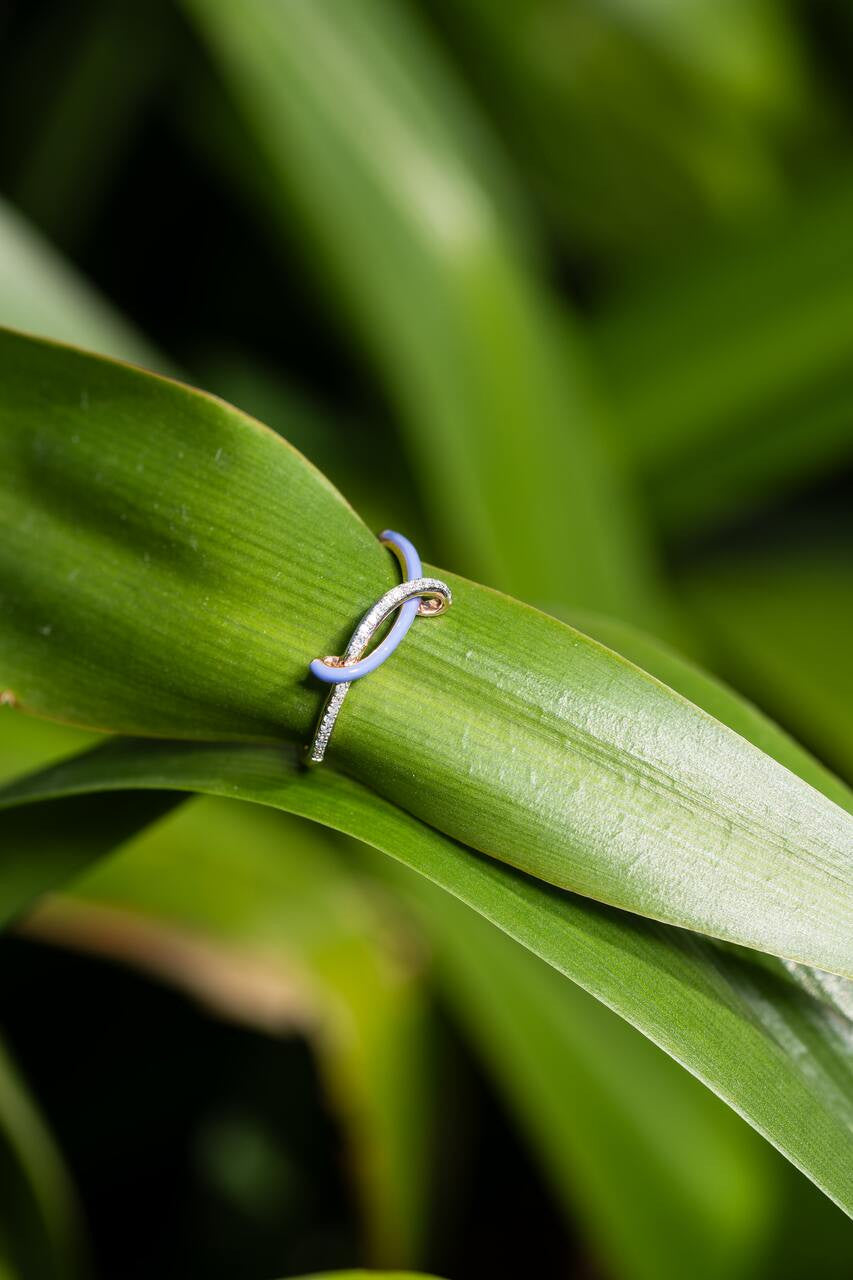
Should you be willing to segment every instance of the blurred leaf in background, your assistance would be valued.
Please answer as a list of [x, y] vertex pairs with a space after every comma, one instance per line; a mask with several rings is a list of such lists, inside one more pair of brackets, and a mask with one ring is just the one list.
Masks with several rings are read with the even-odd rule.
[[[489, 582], [542, 601], [625, 611], [664, 627], [648, 550], [619, 492], [621, 481], [606, 466], [595, 424], [599, 412], [582, 355], [558, 344], [550, 300], [532, 272], [529, 250], [505, 212], [511, 182], [487, 136], [407, 7], [379, 0], [287, 6], [258, 0], [240, 14], [217, 0], [192, 0], [188, 7], [209, 39], [257, 141], [258, 161], [269, 175], [283, 230], [292, 235], [294, 206], [332, 274], [336, 298], [376, 364], [405, 427], [416, 476], [424, 485], [439, 542], [452, 539], [461, 568]], [[583, 539], [584, 558], [565, 554]]]
[[853, 546], [848, 531], [819, 528], [803, 532], [795, 543], [784, 538], [778, 546], [759, 545], [744, 555], [710, 557], [692, 572], [685, 587], [731, 679], [771, 709], [842, 776], [853, 779], [853, 665], [850, 658], [853, 633]]
[[[316, 1051], [334, 1107], [347, 1132], [353, 1185], [363, 1200], [369, 1256], [389, 1262], [421, 1257], [424, 1241], [430, 1121], [429, 1024], [420, 975], [427, 956], [402, 930], [389, 902], [345, 870], [321, 832], [302, 823], [220, 801], [204, 801], [182, 807], [79, 882], [72, 894], [46, 900], [22, 925], [28, 936], [123, 961], [180, 986], [224, 1017], [245, 1022], [272, 1035], [299, 1034], [308, 1037]], [[30, 720], [20, 734], [7, 710], [0, 715], [0, 774], [13, 772], [71, 747], [86, 735]], [[264, 1196], [262, 1185], [246, 1193]]]
[[0, 1276], [13, 1280], [79, 1280], [85, 1273], [83, 1229], [78, 1202], [62, 1158], [4, 1045], [0, 1041]]
[[579, 261], [588, 252], [596, 266], [664, 254], [673, 242], [715, 222], [728, 222], [777, 202], [785, 183], [780, 144], [786, 134], [795, 136], [816, 105], [785, 7], [762, 0], [628, 0], [534, 1], [523, 6], [499, 6], [480, 0], [440, 4], [442, 19], [459, 40], [466, 70], [513, 141], [515, 157], [529, 179], [565, 248]]
[[78, 342], [108, 355], [134, 360], [151, 368], [167, 370], [168, 365], [121, 316], [109, 307], [87, 283], [13, 207], [0, 202], [0, 306], [3, 323], [31, 332], [69, 342]]
[[[430, 1098], [414, 1094], [429, 1073], [420, 997], [399, 968], [407, 950], [422, 969], [428, 952], [411, 941], [402, 949], [402, 918], [384, 892], [378, 904], [339, 863], [353, 852], [331, 847], [318, 830], [223, 802], [204, 801], [186, 806], [80, 881], [70, 893], [45, 902], [25, 922], [26, 935], [120, 959], [180, 985], [222, 1014], [280, 1034], [286, 1028], [308, 1035], [318, 1052], [337, 1109], [349, 1134], [376, 1258], [423, 1257], [426, 1192], [422, 1155]], [[778, 1181], [765, 1146], [703, 1089], [611, 1014], [449, 899], [413, 877], [386, 876], [387, 883], [404, 889], [435, 954], [462, 1029], [470, 1028], [536, 1147], [541, 1147], [567, 1211], [587, 1201], [592, 1246], [628, 1277], [678, 1276], [688, 1262], [710, 1277], [749, 1272], [752, 1259], [766, 1249]], [[692, 1133], [689, 1181], [662, 1151], [677, 1151], [677, 1136], [686, 1124]], [[614, 1065], [612, 1083], [594, 1066], [603, 1057]], [[624, 1084], [628, 1064], [636, 1092], [626, 1095]], [[357, 934], [361, 914], [373, 927]], [[51, 743], [52, 726], [44, 726], [44, 746]]]
[[184, 807], [81, 881], [68, 896], [45, 902], [26, 923], [27, 934], [119, 958], [179, 984], [222, 1014], [275, 1034], [306, 1035], [314, 1046], [336, 1113], [345, 1125], [355, 1189], [363, 1196], [370, 1257], [390, 1263], [422, 1256], [425, 1224], [427, 1148], [433, 1102], [429, 1091], [429, 1029], [419, 975], [424, 963], [417, 946], [403, 935], [392, 911], [341, 866], [320, 834], [304, 824], [210, 799]]
[[853, 184], [846, 173], [743, 232], [703, 240], [701, 255], [676, 255], [672, 262], [635, 275], [630, 284], [606, 296], [593, 322], [596, 353], [615, 408], [611, 418], [615, 448], [640, 482], [658, 522], [674, 544], [761, 510], [825, 472], [849, 461], [853, 447], [850, 333], [853, 320], [853, 253], [849, 232], [853, 208]]

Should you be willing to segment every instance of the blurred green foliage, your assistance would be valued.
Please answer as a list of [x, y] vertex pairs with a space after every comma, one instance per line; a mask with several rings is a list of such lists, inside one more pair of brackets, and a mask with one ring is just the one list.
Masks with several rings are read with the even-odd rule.
[[[183, 375], [268, 420], [325, 471], [373, 525], [396, 523], [420, 539], [426, 556], [570, 617], [678, 689], [684, 665], [623, 628], [636, 622], [698, 655], [780, 721], [848, 782], [853, 781], [850, 471], [853, 442], [851, 197], [853, 21], [837, 0], [540, 0], [500, 5], [484, 0], [183, 0], [11, 0], [0, 15], [0, 321]], [[347, 1173], [324, 1218], [305, 1208], [315, 1190], [286, 1122], [259, 1090], [259, 1120], [242, 1098], [197, 1132], [186, 1185], [221, 1214], [235, 1252], [205, 1261], [205, 1276], [258, 1274], [278, 1247], [293, 1275], [334, 1265], [421, 1265], [454, 1277], [595, 1274], [617, 1280], [685, 1275], [831, 1279], [851, 1273], [850, 1223], [728, 1112], [622, 1022], [466, 911], [295, 820], [204, 800], [169, 817], [19, 926], [46, 954], [58, 999], [86, 1001], [88, 990], [63, 986], [64, 955], [88, 951], [177, 985], [229, 1023], [248, 1022], [273, 1043], [285, 1073], [285, 1033], [310, 1045], [342, 1148], [317, 1140], [324, 1165]], [[109, 1090], [109, 1065], [72, 1043], [46, 1063], [37, 1032], [51, 1005], [15, 1017], [2, 992], [20, 941], [0, 940], [0, 1012], [15, 1059], [33, 1069], [85, 1206], [95, 1277], [119, 1255], [122, 1276], [188, 1274], [202, 1254], [181, 1255], [152, 1226], [167, 1210], [154, 1185], [140, 1182], [122, 1217], [135, 1243], [110, 1241], [110, 1181], [83, 1152], [107, 1150], [94, 1122], [85, 1141], [68, 1119], [78, 1103], [56, 1083], [70, 1070]], [[5, 1055], [0, 1069], [0, 1165], [10, 1190], [0, 1204], [0, 1274], [35, 1280], [79, 1267], [79, 1210], [57, 1147]], [[25, 721], [0, 710], [0, 765], [6, 777], [80, 746], [77, 732]], [[42, 818], [42, 855], [85, 865], [94, 852]], [[309, 1111], [305, 1088], [284, 1089], [288, 1116]], [[287, 1255], [270, 1221], [289, 1202]], [[143, 1002], [126, 978], [117, 995], [143, 1018]], [[105, 849], [135, 817], [117, 808]]]

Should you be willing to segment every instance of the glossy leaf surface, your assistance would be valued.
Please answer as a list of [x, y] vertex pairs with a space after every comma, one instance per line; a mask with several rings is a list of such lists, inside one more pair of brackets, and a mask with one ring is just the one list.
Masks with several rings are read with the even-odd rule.
[[635, 1030], [575, 984], [500, 932], [484, 918], [390, 858], [376, 867], [405, 895], [435, 954], [440, 987], [539, 1158], [569, 1221], [575, 1220], [595, 1253], [620, 1280], [681, 1280], [686, 1269], [702, 1280], [728, 1280], [748, 1274], [765, 1251], [778, 1203], [780, 1169], [767, 1144], [707, 1090]]
[[781, 966], [749, 953], [735, 954], [689, 932], [670, 928], [559, 891], [447, 839], [355, 781], [328, 769], [306, 772], [293, 748], [124, 741], [104, 745], [5, 789], [0, 800], [5, 807], [41, 809], [37, 801], [109, 789], [121, 798], [138, 788], [183, 788], [268, 804], [331, 826], [390, 854], [443, 887], [626, 1018], [718, 1093], [848, 1212], [853, 1212], [853, 1172], [849, 1158], [850, 1129], [853, 1124], [853, 1075], [849, 1050], [851, 1023], [819, 988], [810, 993]]
[[[326, 480], [280, 438], [221, 402], [134, 369], [7, 333], [0, 339], [0, 521], [0, 681], [9, 700], [46, 715], [123, 732], [208, 738], [307, 739], [321, 699], [305, 672], [310, 657], [337, 651], [357, 617], [395, 581], [390, 557]], [[396, 803], [456, 838], [559, 886], [647, 915], [843, 974], [853, 973], [851, 824], [840, 785], [831, 801], [678, 695], [582, 634], [511, 599], [447, 574], [456, 603], [442, 618], [419, 620], [402, 652], [353, 692], [336, 730], [331, 758]]]
[[[21, 923], [28, 936], [90, 951], [136, 966], [185, 989], [220, 1013], [275, 1032], [287, 1025], [309, 1037], [346, 1136], [376, 1257], [416, 1259], [424, 1221], [424, 1132], [432, 1127], [434, 1045], [424, 1044], [423, 987], [437, 985], [501, 1094], [570, 1221], [576, 1221], [597, 1255], [611, 1260], [622, 1280], [680, 1280], [688, 1263], [699, 1280], [732, 1280], [766, 1252], [772, 1223], [780, 1211], [780, 1165], [761, 1138], [686, 1072], [621, 1019], [481, 917], [393, 859], [369, 850], [310, 824], [244, 804], [211, 799], [191, 801], [40, 904]], [[7, 710], [0, 718], [0, 772], [17, 747], [17, 768], [74, 747], [75, 732]]]

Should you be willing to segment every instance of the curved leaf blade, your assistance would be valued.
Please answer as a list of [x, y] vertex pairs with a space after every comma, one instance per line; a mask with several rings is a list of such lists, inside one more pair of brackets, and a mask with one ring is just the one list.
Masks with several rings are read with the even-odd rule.
[[[431, 1074], [423, 1051], [419, 977], [432, 977], [496, 1086], [573, 1225], [622, 1280], [681, 1280], [687, 1268], [697, 1280], [730, 1280], [753, 1273], [756, 1257], [765, 1256], [786, 1183], [770, 1146], [708, 1090], [624, 1021], [460, 902], [393, 859], [297, 819], [233, 801], [197, 800], [181, 806], [175, 818], [163, 819], [29, 912], [21, 926], [28, 935], [86, 948], [148, 968], [214, 1003], [214, 1008], [270, 1026], [269, 959], [281, 953], [284, 1011], [293, 1005], [294, 983], [307, 963], [312, 973], [306, 1010], [299, 998], [292, 1016], [301, 1016], [354, 1149], [370, 1221], [377, 1223], [384, 1265], [418, 1259], [411, 1247], [425, 1225], [422, 1144], [432, 1118]], [[0, 774], [18, 744], [18, 772], [52, 763], [58, 753], [78, 750], [80, 734], [9, 711], [0, 715]], [[345, 943], [355, 929], [379, 956], [389, 953], [378, 975]], [[218, 963], [180, 963], [180, 947], [200, 941]], [[350, 1034], [334, 1034], [341, 999], [349, 1012]], [[253, 996], [253, 957], [262, 952], [259, 995]], [[792, 1168], [786, 1182], [803, 1193], [807, 1186]], [[430, 969], [420, 975], [422, 938], [429, 951]], [[235, 1002], [231, 963], [243, 978]], [[378, 903], [372, 890], [377, 875], [382, 883]]]
[[[187, 9], [220, 66], [268, 177], [267, 196], [284, 235], [292, 235], [294, 206], [303, 219], [317, 258], [335, 284], [336, 314], [348, 318], [356, 340], [369, 351], [399, 417], [443, 547], [458, 547], [464, 569], [517, 594], [627, 613], [649, 625], [670, 625], [652, 554], [620, 474], [609, 467], [599, 429], [601, 407], [592, 389], [580, 340], [561, 343], [546, 282], [533, 266], [516, 211], [524, 202], [490, 135], [410, 6], [374, 0], [359, 3], [247, 0], [239, 12], [223, 0], [185, 0]], [[566, 555], [565, 547], [585, 547], [585, 555]], [[517, 520], [519, 509], [536, 513], [536, 518]]]
[[[6, 332], [0, 339], [0, 684], [11, 698], [43, 714], [126, 732], [191, 737], [307, 740], [322, 695], [305, 676], [309, 658], [335, 650], [363, 610], [394, 582], [388, 555], [332, 487], [280, 438], [221, 402], [151, 374]], [[335, 731], [333, 758], [392, 800], [453, 837], [548, 881], [632, 911], [847, 975], [853, 973], [853, 824], [848, 813], [727, 728], [623, 659], [556, 620], [477, 585], [448, 575], [457, 603], [444, 617], [419, 623], [401, 653], [357, 689]]]
[[587, 1238], [589, 1252], [618, 1280], [681, 1280], [687, 1272], [696, 1280], [733, 1280], [754, 1274], [757, 1259], [766, 1252], [779, 1192], [778, 1163], [768, 1145], [697, 1081], [623, 1020], [473, 911], [387, 856], [376, 869], [407, 897], [434, 953], [441, 989], [542, 1164], [570, 1222]]
[[[725, 522], [849, 457], [851, 376], [847, 335], [853, 316], [853, 258], [848, 231], [853, 205], [853, 178], [842, 169], [829, 186], [763, 220], [740, 235], [706, 245], [702, 253], [668, 271], [664, 267], [607, 306], [594, 323], [592, 334], [603, 380], [611, 391], [613, 447], [643, 483], [660, 519], [674, 534]], [[658, 376], [664, 360], [667, 376]]]
[[368, 790], [365, 786], [330, 769], [306, 772], [292, 747], [114, 741], [3, 790], [0, 805], [42, 808], [36, 801], [108, 789], [123, 797], [139, 788], [196, 790], [274, 806], [340, 830], [391, 855], [461, 899], [509, 935], [620, 1014], [709, 1086], [849, 1213], [853, 1214], [853, 1167], [849, 1158], [853, 1115], [853, 1065], [850, 1054], [851, 1022], [785, 976], [746, 954], [734, 954], [705, 939], [563, 893], [451, 841]]
[[0, 323], [68, 342], [80, 343], [107, 355], [128, 359], [150, 368], [167, 371], [168, 363], [143, 338], [62, 256], [19, 212], [0, 200]]
[[153, 825], [111, 857], [97, 862], [65, 892], [41, 901], [22, 924], [28, 936], [105, 955], [135, 965], [183, 987], [222, 1014], [275, 1035], [299, 1032], [312, 1047], [328, 1098], [343, 1130], [347, 1169], [362, 1217], [369, 1259], [387, 1266], [416, 1264], [423, 1255], [429, 1180], [430, 1130], [434, 1101], [423, 1062], [429, 1059], [430, 1033], [420, 953], [406, 944], [402, 922], [333, 849], [329, 832], [268, 809], [201, 797]]
[[844, 779], [853, 780], [853, 667], [850, 660], [850, 638], [853, 633], [853, 550], [849, 537], [812, 538], [796, 547], [758, 548], [738, 558], [720, 557], [695, 567], [683, 584], [686, 597], [720, 654], [720, 665], [822, 756]]

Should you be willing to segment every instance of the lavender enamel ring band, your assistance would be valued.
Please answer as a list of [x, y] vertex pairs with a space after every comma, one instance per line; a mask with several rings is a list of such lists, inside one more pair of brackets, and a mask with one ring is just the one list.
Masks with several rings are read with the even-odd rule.
[[[373, 672], [388, 659], [404, 638], [416, 616], [434, 617], [445, 611], [452, 603], [451, 589], [442, 580], [422, 576], [421, 560], [412, 543], [402, 535], [385, 529], [378, 539], [397, 556], [404, 574], [404, 580], [379, 598], [362, 618], [355, 630], [342, 657], [315, 658], [308, 667], [313, 675], [331, 687], [320, 715], [309, 751], [309, 761], [316, 764], [322, 761], [343, 702], [353, 682]], [[395, 610], [397, 616], [387, 635], [367, 656], [363, 656], [374, 634]]]

